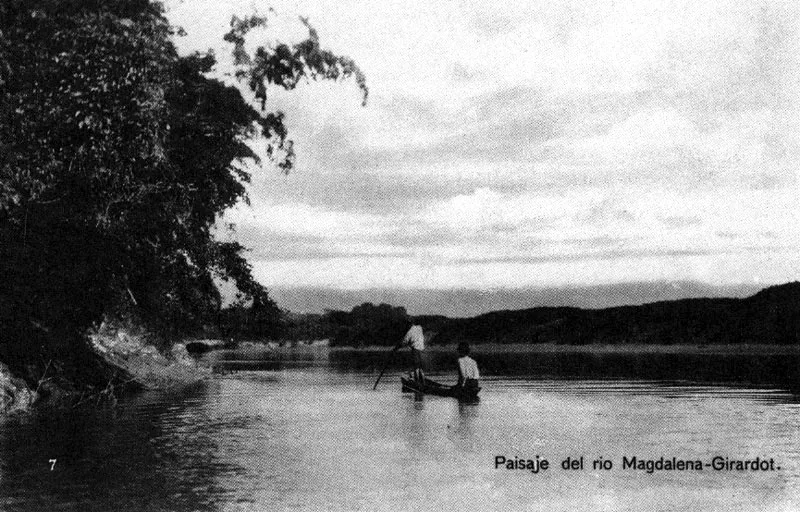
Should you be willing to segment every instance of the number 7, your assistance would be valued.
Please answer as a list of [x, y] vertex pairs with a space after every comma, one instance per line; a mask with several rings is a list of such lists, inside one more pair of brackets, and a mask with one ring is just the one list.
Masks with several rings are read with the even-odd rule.
[[52, 472], [56, 463], [57, 459], [49, 459], [49, 462], [51, 465], [50, 471], [51, 470]]

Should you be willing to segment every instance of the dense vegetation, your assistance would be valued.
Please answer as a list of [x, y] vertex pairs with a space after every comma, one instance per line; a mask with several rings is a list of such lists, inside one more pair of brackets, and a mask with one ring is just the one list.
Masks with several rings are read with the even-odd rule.
[[369, 302], [353, 308], [350, 312], [334, 311], [327, 312], [323, 318], [330, 331], [331, 337], [331, 342], [334, 346], [395, 345], [401, 340], [408, 328], [409, 318], [404, 307], [394, 307], [387, 304], [374, 305]]
[[[30, 379], [50, 360], [82, 363], [86, 330], [110, 314], [131, 318], [164, 332], [188, 332], [219, 323], [221, 300], [213, 279], [232, 280], [240, 293], [231, 313], [257, 319], [260, 330], [277, 321], [280, 313], [264, 288], [254, 280], [240, 244], [215, 240], [211, 232], [221, 212], [246, 198], [246, 185], [250, 177], [239, 162], [259, 159], [245, 141], [258, 136], [269, 140], [268, 153], [282, 172], [290, 172], [294, 156], [280, 112], [263, 111], [269, 86], [291, 89], [305, 79], [336, 79], [354, 76], [366, 99], [365, 79], [352, 61], [323, 50], [312, 27], [307, 39], [296, 45], [260, 46], [249, 56], [243, 43], [254, 28], [267, 26], [265, 17], [233, 18], [229, 35], [242, 88], [233, 87], [206, 76], [216, 63], [212, 54], [178, 55], [172, 40], [176, 31], [166, 22], [160, 3], [148, 0], [1, 0], [0, 5], [0, 315], [0, 359]], [[247, 91], [262, 104], [254, 108], [242, 93]]]
[[[395, 345], [401, 340], [409, 327], [410, 318], [405, 308], [382, 304], [363, 303], [350, 311], [330, 310], [322, 314], [303, 314], [283, 312], [278, 328], [260, 332], [258, 329], [231, 330], [231, 338], [243, 340], [265, 341], [272, 340], [295, 343], [319, 340], [328, 340], [330, 346], [342, 346], [361, 347], [369, 345]], [[245, 324], [237, 322], [236, 327]]]
[[800, 339], [800, 282], [765, 289], [751, 297], [743, 299], [689, 299], [593, 310], [563, 307], [549, 307], [493, 312], [469, 318], [451, 318], [433, 315], [408, 317], [404, 309], [383, 304], [379, 306], [364, 304], [349, 312], [331, 311], [323, 315], [297, 316], [290, 339], [311, 339], [330, 338], [332, 346], [393, 345], [402, 337], [405, 319], [423, 326], [430, 344], [453, 344], [464, 340], [474, 344], [488, 343], [511, 344], [547, 343], [577, 345], [599, 343], [608, 344], [796, 344]]
[[570, 308], [538, 308], [515, 311], [500, 311], [465, 319], [450, 319], [440, 325], [436, 343], [450, 343], [463, 340], [471, 342], [589, 344], [593, 343], [648, 344], [796, 344], [800, 339], [800, 282], [765, 289], [751, 297], [743, 299], [689, 299], [593, 310]]

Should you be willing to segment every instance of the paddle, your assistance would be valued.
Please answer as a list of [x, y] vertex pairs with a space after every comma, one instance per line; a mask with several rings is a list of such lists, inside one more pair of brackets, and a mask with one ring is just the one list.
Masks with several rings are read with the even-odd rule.
[[372, 389], [375, 390], [380, 380], [387, 369], [391, 362], [391, 359], [394, 354], [401, 346], [401, 344], [397, 344], [390, 352], [387, 357], [386, 362], [377, 379]]

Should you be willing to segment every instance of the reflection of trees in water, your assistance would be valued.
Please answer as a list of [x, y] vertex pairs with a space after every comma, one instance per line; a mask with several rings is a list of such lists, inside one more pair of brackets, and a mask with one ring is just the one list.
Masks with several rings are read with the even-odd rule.
[[282, 347], [277, 349], [266, 347], [251, 347], [239, 349], [217, 351], [206, 357], [206, 361], [212, 365], [217, 372], [224, 373], [230, 371], [278, 371], [286, 369], [301, 368], [328, 367], [335, 365], [336, 359], [331, 357], [331, 353], [327, 347], [304, 347]]
[[[378, 372], [387, 365], [390, 371], [407, 371], [413, 369], [413, 361], [411, 353], [407, 348], [391, 354], [388, 350], [366, 350], [330, 350], [328, 360], [332, 369], [343, 371], [359, 371]], [[453, 375], [453, 384], [457, 378], [457, 356], [455, 351], [450, 352], [426, 351], [425, 355], [428, 371], [438, 374], [443, 373]]]
[[[121, 511], [162, 510], [186, 510], [209, 511], [218, 510], [217, 504], [231, 490], [220, 488], [219, 474], [236, 472], [241, 469], [217, 461], [218, 447], [213, 438], [223, 425], [213, 425], [203, 411], [204, 391], [195, 390], [177, 395], [151, 394], [143, 395], [115, 410], [97, 410], [89, 408], [55, 411], [40, 411], [32, 417], [13, 419], [6, 422], [0, 433], [0, 496], [6, 496], [0, 503], [11, 509], [49, 510], [53, 508], [75, 506], [83, 510]], [[57, 462], [52, 472], [48, 460], [56, 458]]]
[[[540, 378], [642, 379], [655, 380], [687, 380], [699, 382], [718, 382], [763, 385], [773, 385], [792, 388], [800, 387], [800, 355], [707, 354], [668, 354], [648, 353], [640, 354], [549, 353], [517, 351], [509, 352], [482, 352], [477, 345], [474, 357], [478, 362], [482, 374], [488, 376], [508, 376]], [[330, 351], [329, 358], [331, 368], [342, 371], [380, 371], [387, 362], [387, 351], [365, 351]], [[430, 351], [430, 373], [444, 375], [444, 381], [449, 374], [455, 379], [457, 365], [455, 353]], [[411, 356], [405, 351], [401, 351], [390, 360], [389, 368], [391, 372], [406, 370], [411, 367]]]
[[[478, 345], [475, 357], [484, 376], [506, 376], [553, 379], [564, 378], [674, 380], [715, 383], [733, 383], [777, 386], [793, 389], [800, 389], [800, 355], [710, 354], [678, 354], [636, 353], [632, 354], [512, 352], [481, 352]], [[233, 359], [224, 367], [239, 370], [276, 370], [309, 367], [324, 367], [341, 372], [380, 372], [388, 363], [388, 371], [380, 386], [397, 385], [396, 373], [409, 370], [412, 366], [411, 354], [405, 349], [390, 355], [387, 350], [333, 350], [321, 348], [314, 349], [273, 351], [253, 357], [253, 361], [246, 361], [246, 353], [235, 351], [225, 354], [222, 359]], [[455, 352], [431, 350], [429, 354], [429, 375], [435, 376], [444, 383], [456, 383], [457, 365]]]
[[745, 384], [789, 386], [800, 381], [800, 357], [796, 356], [717, 354], [601, 354], [569, 353], [479, 353], [474, 357], [479, 361], [482, 375], [517, 376], [544, 378], [643, 379], [654, 380], [687, 380], [699, 382], [733, 382]]

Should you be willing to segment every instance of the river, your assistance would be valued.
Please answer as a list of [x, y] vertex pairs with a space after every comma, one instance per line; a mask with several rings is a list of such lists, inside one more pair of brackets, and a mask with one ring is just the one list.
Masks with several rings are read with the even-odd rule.
[[[395, 360], [376, 391], [371, 390], [385, 354], [312, 349], [274, 353], [217, 352], [210, 357], [223, 372], [197, 388], [180, 392], [145, 392], [125, 399], [114, 409], [81, 408], [62, 412], [45, 411], [4, 419], [0, 425], [0, 510], [173, 511], [296, 510], [388, 510], [696, 511], [800, 511], [800, 400], [785, 380], [787, 369], [799, 363], [791, 357], [724, 357], [659, 359], [658, 355], [608, 357], [518, 354], [475, 355], [485, 373], [480, 403], [460, 404], [455, 399], [400, 394], [399, 375], [406, 360]], [[686, 460], [710, 464], [699, 470], [636, 469], [622, 466], [636, 456], [636, 464]], [[761, 471], [716, 470], [713, 464], [758, 458], [775, 468]], [[433, 362], [432, 374], [452, 382], [451, 357], [442, 355]], [[539, 460], [538, 471], [505, 468], [498, 458]], [[583, 462], [583, 469], [562, 469], [565, 458]]]

